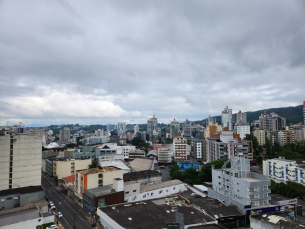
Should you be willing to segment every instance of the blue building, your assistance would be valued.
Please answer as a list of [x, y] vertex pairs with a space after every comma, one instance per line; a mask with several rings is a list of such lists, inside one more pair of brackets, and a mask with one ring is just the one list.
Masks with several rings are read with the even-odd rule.
[[199, 170], [199, 163], [195, 162], [179, 162], [178, 165], [180, 169], [180, 171], [184, 171], [186, 169], [193, 168], [197, 170]]

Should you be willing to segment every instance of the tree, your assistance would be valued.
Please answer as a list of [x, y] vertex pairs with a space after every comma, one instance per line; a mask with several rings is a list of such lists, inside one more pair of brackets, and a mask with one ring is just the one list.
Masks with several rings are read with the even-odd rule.
[[57, 175], [53, 177], [53, 181], [55, 182], [56, 186], [58, 186], [58, 176]]
[[187, 140], [187, 144], [190, 145], [191, 145], [191, 141], [189, 140]]
[[[199, 175], [201, 177], [202, 177], [203, 182], [211, 182], [212, 180], [212, 167], [214, 164], [216, 170], [217, 169], [221, 169], [224, 164], [224, 163], [228, 161], [228, 159], [218, 159], [218, 160], [210, 162], [204, 165]], [[230, 163], [228, 163], [226, 167], [229, 168], [230, 168]]]
[[92, 160], [92, 162], [89, 166], [89, 170], [91, 168], [99, 168], [100, 167], [99, 163], [99, 159], [96, 157], [95, 156]]
[[173, 143], [173, 139], [169, 138], [166, 138], [166, 144], [172, 144]]

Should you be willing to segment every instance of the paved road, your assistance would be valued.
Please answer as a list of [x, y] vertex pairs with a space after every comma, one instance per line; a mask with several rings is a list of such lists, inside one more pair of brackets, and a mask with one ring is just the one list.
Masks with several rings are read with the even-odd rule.
[[87, 218], [83, 215], [81, 207], [76, 204], [77, 203], [72, 203], [65, 198], [69, 198], [64, 194], [58, 191], [48, 179], [43, 174], [42, 177], [41, 183], [46, 192], [49, 201], [53, 201], [53, 202], [56, 207], [56, 211], [55, 209], [56, 214], [59, 210], [62, 214], [63, 218], [59, 219], [60, 223], [64, 226], [65, 229], [69, 229], [73, 228], [74, 224], [74, 216], [75, 218], [75, 228], [78, 229], [86, 229], [91, 228], [91, 226]]

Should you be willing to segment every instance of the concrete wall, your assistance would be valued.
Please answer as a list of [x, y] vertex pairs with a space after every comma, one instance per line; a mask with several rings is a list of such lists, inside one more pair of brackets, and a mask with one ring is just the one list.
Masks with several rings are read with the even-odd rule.
[[178, 185], [174, 185], [169, 187], [161, 188], [154, 190], [146, 192], [138, 193], [140, 194], [133, 195], [126, 197], [126, 195], [124, 201], [127, 202], [132, 202], [146, 200], [164, 197], [170, 195], [180, 192], [188, 191], [187, 190], [187, 188], [185, 184], [180, 184]]
[[1, 196], [0, 199], [0, 209], [2, 209], [4, 207], [5, 210], [11, 209], [15, 207], [16, 204], [16, 208], [19, 204], [20, 202], [20, 195], [18, 192], [17, 194], [13, 194]]
[[[58, 177], [58, 179], [63, 179], [61, 178], [66, 177], [74, 174], [73, 173], [73, 172], [71, 173], [71, 163], [75, 161], [74, 160], [72, 161], [68, 160], [70, 161], [54, 161], [53, 164], [56, 164], [56, 170], [55, 172]], [[72, 172], [73, 171], [75, 170], [72, 170]]]
[[75, 160], [75, 171], [81, 170], [88, 169], [90, 164], [92, 163], [92, 159], [87, 159], [83, 160]]
[[[26, 228], [24, 229], [31, 228], [36, 228], [37, 225], [41, 225], [43, 221], [43, 218], [41, 217], [39, 218], [38, 218], [30, 220], [20, 222], [1, 227], [1, 229], [17, 229]], [[40, 222], [37, 221], [40, 219]]]
[[253, 229], [279, 229], [280, 227], [280, 225], [276, 225], [266, 222], [260, 220], [250, 216], [250, 227]]
[[115, 170], [113, 171], [104, 172], [102, 173], [103, 175], [103, 184], [104, 186], [107, 185], [113, 184], [113, 179], [118, 178], [123, 179], [123, 171], [121, 170]]
[[55, 217], [53, 214], [52, 216], [44, 217], [43, 220], [42, 224], [46, 224], [49, 223], [54, 222], [55, 218]]
[[129, 185], [127, 181], [127, 185], [125, 182], [124, 186], [124, 190], [125, 196], [126, 197], [138, 194], [140, 193], [140, 183], [136, 183], [130, 182]]
[[41, 192], [36, 192], [24, 194], [20, 195], [20, 206], [22, 206], [31, 202], [36, 201], [42, 199], [46, 198], [45, 197], [45, 191], [39, 191]]
[[42, 159], [42, 171], [45, 172], [46, 172], [46, 159]]

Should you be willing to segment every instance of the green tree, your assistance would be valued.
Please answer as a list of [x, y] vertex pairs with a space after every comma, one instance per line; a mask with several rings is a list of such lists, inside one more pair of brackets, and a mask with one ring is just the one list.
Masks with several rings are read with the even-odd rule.
[[166, 138], [166, 144], [172, 144], [173, 143], [173, 139], [169, 138]]
[[55, 182], [56, 186], [58, 186], [58, 176], [57, 175], [53, 177], [53, 181]]
[[[218, 160], [210, 162], [204, 165], [199, 175], [201, 177], [202, 177], [203, 182], [211, 182], [212, 180], [212, 167], [214, 164], [216, 170], [217, 169], [221, 169], [224, 164], [224, 163], [228, 161], [228, 159], [218, 159]], [[226, 167], [229, 168], [230, 168], [230, 163], [228, 163]]]
[[92, 160], [92, 162], [89, 166], [89, 170], [91, 168], [99, 168], [100, 164], [99, 166], [99, 159], [96, 157], [95, 156]]
[[189, 140], [187, 140], [187, 144], [190, 145], [191, 145], [191, 141]]

